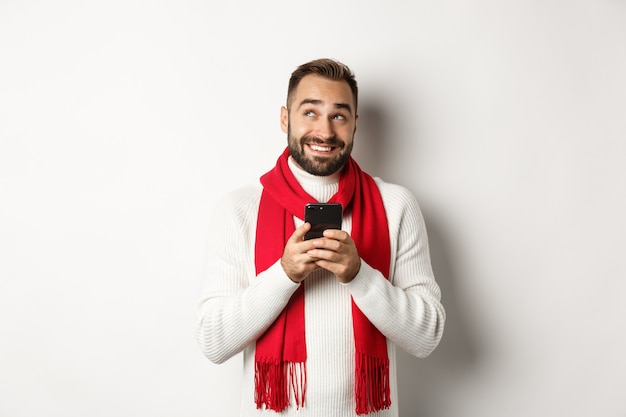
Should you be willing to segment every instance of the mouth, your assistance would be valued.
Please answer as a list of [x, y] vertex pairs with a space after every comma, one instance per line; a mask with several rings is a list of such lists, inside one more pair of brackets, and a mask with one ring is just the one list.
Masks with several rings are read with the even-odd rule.
[[310, 149], [316, 152], [325, 153], [331, 153], [336, 147], [328, 145], [312, 144], [307, 144]]
[[341, 149], [341, 145], [334, 143], [328, 143], [310, 142], [306, 142], [305, 145], [309, 150], [313, 154], [319, 156], [329, 156], [335, 153]]

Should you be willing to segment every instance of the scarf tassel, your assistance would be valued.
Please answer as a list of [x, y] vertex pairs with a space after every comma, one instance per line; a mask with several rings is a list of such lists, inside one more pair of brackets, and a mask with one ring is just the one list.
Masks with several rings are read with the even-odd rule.
[[390, 407], [391, 403], [390, 392], [389, 369], [389, 362], [388, 358], [378, 358], [370, 356], [361, 352], [357, 352], [356, 356], [355, 387], [356, 411], [358, 415], [366, 414], [382, 410]]
[[290, 395], [292, 395], [297, 409], [303, 407], [306, 389], [306, 366], [305, 362], [270, 361], [264, 362], [256, 361], [255, 370], [255, 401], [257, 409], [265, 408], [278, 412], [285, 410], [289, 406], [290, 400]]

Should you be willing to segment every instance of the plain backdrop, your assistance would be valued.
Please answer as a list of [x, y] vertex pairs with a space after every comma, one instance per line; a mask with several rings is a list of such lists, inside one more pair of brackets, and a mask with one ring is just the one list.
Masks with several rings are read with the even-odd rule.
[[400, 354], [400, 417], [624, 417], [626, 377], [626, 271], [624, 246], [626, 202], [626, 4], [623, 0], [465, 1], [180, 1], [34, 1], [0, 0], [0, 417], [238, 416], [241, 356], [216, 366], [203, 357], [193, 336], [209, 217], [215, 201], [225, 191], [254, 180], [271, 168], [287, 142], [279, 127], [279, 110], [285, 99], [288, 76], [299, 64], [322, 56], [342, 60], [355, 71], [360, 87], [360, 114], [354, 156], [369, 173], [406, 186], [417, 195], [427, 223], [434, 267], [449, 317], [441, 346], [426, 360]]

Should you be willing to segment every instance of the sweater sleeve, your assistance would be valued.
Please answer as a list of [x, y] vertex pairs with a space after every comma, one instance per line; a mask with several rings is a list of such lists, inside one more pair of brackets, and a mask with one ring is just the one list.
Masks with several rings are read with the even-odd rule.
[[228, 195], [216, 208], [212, 218], [207, 244], [206, 262], [199, 305], [196, 332], [197, 340], [205, 356], [215, 363], [221, 363], [243, 350], [257, 339], [271, 324], [281, 312], [298, 286], [285, 275], [279, 260], [273, 265], [257, 277], [254, 268], [254, 246], [258, 205], [258, 190], [254, 188], [248, 188]]
[[382, 274], [363, 261], [359, 273], [347, 286], [357, 306], [384, 335], [395, 344], [407, 352], [418, 357], [428, 356], [437, 346], [443, 334], [445, 318], [445, 310], [440, 301], [441, 296], [439, 287], [435, 280], [431, 265], [426, 229], [423, 217], [416, 200], [412, 194], [403, 187], [383, 183], [381, 190], [388, 217], [392, 250], [391, 274], [388, 281]]

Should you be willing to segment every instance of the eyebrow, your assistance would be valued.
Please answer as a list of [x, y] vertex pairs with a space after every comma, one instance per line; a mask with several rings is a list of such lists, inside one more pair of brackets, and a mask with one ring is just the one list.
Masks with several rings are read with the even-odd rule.
[[[323, 101], [318, 99], [304, 99], [299, 103], [298, 108], [300, 108], [306, 104], [319, 105], [323, 104]], [[337, 109], [345, 109], [349, 111], [351, 115], [352, 113], [352, 108], [350, 104], [344, 103], [335, 103], [334, 106]]]

